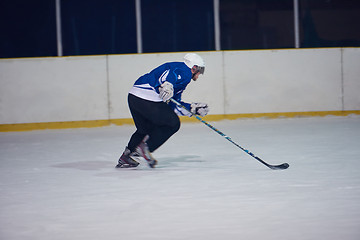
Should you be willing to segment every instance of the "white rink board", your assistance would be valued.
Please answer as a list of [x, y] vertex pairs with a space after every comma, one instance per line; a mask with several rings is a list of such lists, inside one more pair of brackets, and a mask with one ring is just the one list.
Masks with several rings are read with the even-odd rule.
[[360, 48], [352, 49], [345, 48], [343, 51], [343, 68], [344, 74], [343, 78], [344, 84], [344, 110], [356, 110], [360, 109]]
[[106, 56], [92, 56], [90, 57], [41, 58], [6, 60], [0, 60], [0, 80], [1, 84], [0, 93], [1, 98], [0, 105], [0, 124], [69, 121], [91, 120], [104, 119], [108, 118], [106, 80]]
[[327, 111], [336, 111], [341, 110], [341, 64], [340, 66], [341, 52], [337, 49], [306, 49], [301, 51], [295, 50], [253, 51], [231, 52], [225, 52], [224, 65], [226, 93], [225, 95], [226, 103], [225, 110], [226, 114], [251, 113], [286, 112]]
[[[326, 111], [360, 110], [360, 65], [360, 48], [332, 48], [330, 49], [302, 49], [200, 52], [206, 63], [205, 74], [196, 81], [190, 83], [183, 95], [183, 99], [188, 102], [207, 102], [210, 107], [210, 114], [227, 114]], [[163, 53], [159, 54], [141, 54], [94, 56], [42, 58], [14, 59], [0, 59], [0, 124], [99, 120], [131, 118], [127, 103], [127, 93], [136, 79], [164, 62], [173, 61], [181, 61], [185, 53]]]

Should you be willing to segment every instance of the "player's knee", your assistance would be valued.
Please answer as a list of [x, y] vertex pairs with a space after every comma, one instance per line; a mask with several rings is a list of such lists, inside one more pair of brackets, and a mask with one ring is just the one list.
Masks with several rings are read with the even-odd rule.
[[173, 133], [176, 133], [180, 128], [181, 124], [179, 119], [177, 116], [173, 118], [170, 124], [171, 128]]
[[177, 132], [180, 128], [181, 124], [179, 119], [178, 119], [174, 127], [175, 132]]

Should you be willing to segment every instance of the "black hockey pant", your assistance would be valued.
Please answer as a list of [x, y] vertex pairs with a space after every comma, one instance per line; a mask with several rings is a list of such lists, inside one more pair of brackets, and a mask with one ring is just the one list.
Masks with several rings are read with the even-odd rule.
[[163, 102], [154, 102], [142, 99], [135, 96], [129, 93], [128, 100], [129, 108], [133, 118], [137, 131], [132, 135], [128, 144], [128, 148], [132, 151], [139, 145], [146, 135], [150, 136], [147, 142], [150, 152], [153, 152], [165, 142], [175, 133], [179, 130], [180, 126], [180, 122], [179, 118], [173, 110], [169, 105]]

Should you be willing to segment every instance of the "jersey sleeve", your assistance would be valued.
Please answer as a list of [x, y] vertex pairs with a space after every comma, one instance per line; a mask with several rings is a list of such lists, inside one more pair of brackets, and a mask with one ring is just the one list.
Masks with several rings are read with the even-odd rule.
[[179, 116], [187, 116], [191, 117], [193, 115], [190, 112], [191, 108], [191, 104], [183, 101], [181, 99], [181, 94], [183, 93], [178, 93], [173, 96], [173, 100], [174, 99], [178, 102], [182, 104], [188, 111], [187, 111], [181, 107], [180, 107], [174, 103], [170, 101], [169, 104], [173, 109], [175, 113]]
[[[178, 69], [174, 69], [173, 74], [174, 72], [173, 76], [175, 77], [174, 86], [174, 94], [173, 99], [181, 103], [184, 107], [190, 111], [191, 109], [191, 104], [186, 102], [182, 101], [182, 94], [191, 80], [191, 71], [186, 71], [190, 69], [186, 69], [176, 68]], [[175, 113], [180, 116], [191, 116], [193, 115], [184, 109], [171, 102], [170, 103], [169, 103], [173, 109]]]

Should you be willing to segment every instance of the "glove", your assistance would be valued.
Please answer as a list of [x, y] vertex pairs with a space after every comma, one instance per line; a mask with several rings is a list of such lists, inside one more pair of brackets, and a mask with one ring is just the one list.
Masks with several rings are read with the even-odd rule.
[[207, 104], [205, 103], [192, 103], [191, 106], [191, 113], [199, 115], [203, 117], [207, 115], [209, 111], [209, 108]]
[[174, 94], [173, 85], [169, 82], [165, 81], [159, 88], [159, 93], [160, 93], [159, 95], [161, 99], [165, 102], [167, 102]]

